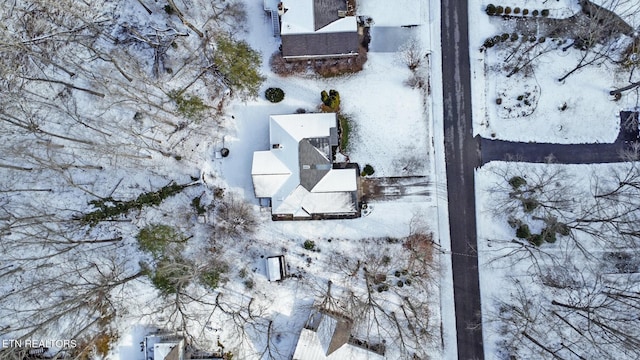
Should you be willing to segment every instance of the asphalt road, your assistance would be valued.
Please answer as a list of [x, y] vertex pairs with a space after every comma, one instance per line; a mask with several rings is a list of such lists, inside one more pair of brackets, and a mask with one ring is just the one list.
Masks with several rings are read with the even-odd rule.
[[474, 168], [478, 165], [479, 155], [478, 143], [473, 137], [471, 111], [471, 94], [468, 25], [468, 7], [467, 0], [441, 0], [442, 24], [441, 22], [442, 44], [445, 155], [448, 193], [449, 219], [451, 243], [458, 356], [461, 360], [484, 360], [478, 266], [474, 182]]
[[482, 164], [495, 160], [500, 161], [517, 161], [538, 163], [545, 162], [551, 157], [555, 163], [568, 164], [576, 164], [609, 163], [622, 161], [621, 154], [626, 145], [622, 140], [612, 144], [563, 144], [533, 143], [513, 142], [497, 140], [491, 140], [483, 138], [478, 138], [481, 148]]

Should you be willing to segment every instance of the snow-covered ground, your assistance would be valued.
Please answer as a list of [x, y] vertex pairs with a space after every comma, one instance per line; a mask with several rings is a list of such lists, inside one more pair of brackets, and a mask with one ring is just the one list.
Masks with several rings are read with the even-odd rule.
[[[360, 73], [334, 78], [323, 78], [313, 75], [281, 77], [272, 73], [268, 64], [269, 57], [277, 51], [278, 41], [271, 35], [268, 19], [264, 14], [261, 2], [246, 2], [249, 21], [244, 39], [263, 54], [262, 72], [266, 77], [262, 90], [277, 86], [285, 91], [285, 100], [275, 105], [262, 98], [231, 103], [224, 117], [225, 134], [209, 141], [201, 168], [205, 180], [241, 197], [252, 204], [259, 223], [257, 231], [248, 239], [242, 240], [224, 255], [236, 259], [230, 273], [230, 280], [221, 291], [241, 296], [252, 296], [257, 308], [263, 309], [265, 317], [272, 320], [279, 356], [285, 359], [292, 355], [302, 326], [309, 313], [309, 308], [319, 297], [328, 280], [332, 281], [338, 293], [350, 288], [357, 292], [363, 291], [361, 280], [344, 275], [339, 259], [354, 260], [373, 255], [370, 250], [376, 249], [375, 255], [394, 254], [403, 259], [401, 244], [385, 240], [405, 237], [415, 230], [416, 220], [434, 233], [434, 240], [444, 248], [448, 247], [446, 213], [443, 218], [441, 201], [444, 163], [436, 164], [432, 161], [432, 135], [433, 122], [432, 114], [435, 110], [427, 104], [428, 99], [420, 89], [413, 89], [405, 84], [411, 73], [395, 53], [370, 53], [364, 68]], [[374, 166], [376, 177], [418, 175], [430, 177], [435, 185], [430, 196], [369, 203], [370, 212], [360, 219], [321, 221], [272, 222], [268, 209], [260, 209], [254, 197], [250, 174], [253, 152], [268, 149], [268, 115], [294, 113], [300, 109], [310, 112], [318, 111], [321, 90], [335, 89], [340, 93], [342, 113], [349, 117], [352, 125], [352, 133], [346, 153], [350, 161]], [[448, 288], [442, 289], [438, 283], [447, 281], [449, 274], [447, 259], [442, 259], [442, 276], [423, 290], [416, 287], [414, 292], [428, 303], [433, 333], [424, 345], [431, 358], [451, 357], [454, 353], [453, 304]], [[377, 25], [393, 26], [422, 24], [421, 41], [427, 50], [439, 31], [438, 16], [432, 14], [434, 6], [425, 1], [394, 5], [384, 1], [363, 0], [359, 3], [358, 13], [374, 17]], [[211, 326], [217, 330], [209, 333], [224, 343], [232, 345], [242, 359], [261, 358], [257, 354], [264, 344], [238, 342], [233, 333], [211, 319]], [[265, 276], [264, 257], [285, 254], [292, 273], [300, 278], [288, 279], [281, 283], [269, 283]], [[393, 339], [387, 339], [387, 358], [404, 358]], [[216, 160], [212, 154], [224, 144], [230, 151], [230, 156]], [[384, 300], [391, 309], [400, 303], [394, 289]], [[247, 275], [240, 278], [236, 274], [245, 268], [254, 284], [250, 290], [243, 285]], [[315, 242], [319, 252], [304, 250], [303, 243], [309, 239]], [[133, 340], [128, 334], [121, 346], [120, 359]], [[447, 347], [443, 350], [439, 345], [441, 332], [445, 334]], [[447, 317], [441, 320], [440, 309], [442, 305]], [[434, 175], [439, 167], [440, 179]], [[439, 232], [444, 224], [445, 234]]]
[[[516, 245], [516, 225], [510, 224], [504, 202], [500, 202], [511, 190], [504, 177], [520, 174], [533, 178], [544, 173], [561, 173], [551, 188], [561, 189], [573, 212], [588, 212], [594, 209], [593, 198], [596, 187], [605, 188], [613, 173], [628, 171], [629, 164], [589, 165], [559, 165], [491, 162], [476, 171], [476, 196], [478, 247], [485, 358], [505, 358], [511, 355], [521, 358], [536, 358], [550, 356], [549, 349], [562, 358], [600, 358], [592, 343], [582, 343], [581, 331], [589, 326], [575, 319], [568, 320], [556, 302], [578, 303], [590, 301], [601, 281], [609, 286], [611, 279], [601, 280], [602, 258], [608, 247], [624, 246], [615, 242], [604, 246], [584, 231], [570, 237], [559, 236], [556, 242], [542, 244], [539, 248]], [[506, 3], [478, 0], [470, 2], [470, 32], [474, 133], [489, 139], [544, 143], [611, 143], [619, 135], [619, 111], [638, 108], [638, 90], [626, 91], [618, 102], [608, 92], [633, 82], [629, 72], [610, 62], [582, 68], [561, 82], [557, 81], [579, 63], [581, 52], [573, 48], [564, 51], [556, 49], [541, 55], [535, 60], [532, 71], [525, 76], [520, 73], [507, 77], [510, 70], [502, 67], [514, 46], [501, 44], [481, 51], [484, 41], [496, 35], [517, 33], [514, 22], [497, 17], [489, 17], [484, 12], [487, 4], [534, 9], [550, 9], [550, 18], [565, 19], [580, 11], [578, 1], [513, 0]], [[638, 21], [637, 1], [593, 1], [610, 9], [636, 29]], [[547, 224], [519, 211], [515, 217], [529, 219], [531, 233], [540, 233]], [[636, 288], [637, 281], [624, 274], [616, 274], [617, 287]], [[627, 351], [621, 346], [614, 346], [605, 357], [616, 358], [634, 358], [633, 353], [616, 353]], [[518, 33], [519, 39], [514, 42], [507, 40], [505, 44], [517, 44], [524, 34]], [[554, 39], [545, 39], [543, 49]], [[556, 283], [561, 276], [565, 284]], [[585, 290], [575, 284], [580, 284], [591, 290]], [[629, 310], [616, 315], [624, 317]]]
[[[616, 65], [610, 63], [582, 68], [562, 82], [557, 81], [580, 62], [581, 51], [571, 48], [566, 51], [558, 49], [547, 52], [534, 61], [532, 74], [524, 75], [520, 72], [510, 77], [505, 76], [509, 73], [501, 68], [504, 60], [508, 58], [512, 47], [502, 44], [480, 51], [485, 40], [496, 35], [513, 32], [515, 22], [504, 20], [499, 16], [490, 17], [483, 13], [488, 1], [475, 1], [470, 3], [470, 11], [477, 13], [476, 21], [470, 23], [470, 35], [472, 82], [474, 101], [474, 132], [486, 138], [525, 142], [578, 143], [609, 143], [615, 141], [619, 128], [619, 111], [637, 106], [637, 93], [633, 91], [624, 94], [621, 100], [615, 102], [608, 92], [628, 84], [629, 73], [617, 70]], [[581, 9], [575, 1], [548, 2], [544, 1], [511, 2], [507, 5], [544, 9], [563, 8], [575, 13]], [[543, 48], [551, 48], [552, 39], [547, 39]], [[520, 39], [512, 43], [508, 40], [505, 44], [517, 44], [522, 38], [522, 34], [518, 34]], [[551, 13], [550, 17], [566, 17]]]

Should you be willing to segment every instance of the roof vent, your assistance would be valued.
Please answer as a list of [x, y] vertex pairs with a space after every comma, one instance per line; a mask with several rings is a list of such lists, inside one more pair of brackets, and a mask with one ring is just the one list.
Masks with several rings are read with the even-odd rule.
[[346, 10], [338, 10], [338, 17], [342, 18], [346, 17], [347, 13]]

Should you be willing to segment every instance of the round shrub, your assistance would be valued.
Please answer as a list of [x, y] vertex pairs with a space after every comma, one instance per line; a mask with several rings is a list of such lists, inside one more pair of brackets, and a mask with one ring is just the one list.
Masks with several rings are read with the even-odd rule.
[[516, 237], [523, 239], [528, 239], [531, 235], [531, 233], [528, 225], [526, 224], [522, 224], [516, 231]]
[[505, 15], [507, 15], [511, 14], [512, 10], [511, 7], [509, 7], [507, 6], [504, 11]]
[[515, 15], [516, 14], [520, 14], [521, 10], [519, 7], [515, 7], [513, 11]]
[[525, 9], [522, 10], [522, 14], [525, 15], [525, 16], [529, 14], [529, 10], [525, 8]]
[[538, 40], [539, 43], [544, 43], [546, 40], [546, 38], [544, 37], [540, 37]]
[[494, 15], [495, 15], [496, 9], [495, 5], [491, 4], [488, 4], [485, 11], [486, 11], [487, 14], [491, 16]]
[[549, 16], [549, 12], [550, 13], [548, 9], [544, 9], [541, 11], [541, 15], [544, 17], [545, 17]]
[[510, 37], [511, 36], [507, 33], [503, 33], [501, 36], [501, 41], [505, 41], [509, 39]]
[[279, 88], [268, 88], [265, 92], [265, 98], [270, 101], [270, 102], [275, 103], [281, 102], [284, 98], [285, 94], [283, 90]]
[[306, 240], [303, 245], [304, 249], [309, 250], [314, 250], [315, 248], [315, 242], [311, 240]]
[[364, 176], [366, 176], [373, 175], [375, 172], [374, 168], [369, 164], [366, 164], [362, 171], [361, 175]]
[[511, 41], [517, 41], [519, 37], [520, 36], [516, 33], [512, 33], [511, 36]]
[[489, 38], [484, 41], [483, 46], [486, 48], [490, 48], [494, 46], [495, 44], [492, 38]]
[[502, 104], [502, 100], [501, 98], [497, 98], [495, 101], [497, 105], [501, 105]]
[[538, 10], [534, 10], [533, 9], [532, 14], [534, 17], [539, 15], [539, 11]]
[[503, 13], [504, 12], [504, 8], [501, 6], [497, 6], [495, 11], [497, 15], [498, 14], [499, 15]]
[[528, 239], [529, 241], [529, 242], [536, 246], [540, 246], [543, 244], [544, 240], [542, 235], [538, 234], [534, 234]]

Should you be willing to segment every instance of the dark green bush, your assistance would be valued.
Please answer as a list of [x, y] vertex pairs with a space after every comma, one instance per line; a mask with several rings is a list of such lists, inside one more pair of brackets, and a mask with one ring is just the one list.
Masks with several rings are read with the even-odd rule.
[[281, 102], [284, 98], [285, 94], [283, 90], [279, 88], [267, 88], [265, 92], [265, 98], [271, 102], [273, 103], [277, 103]]
[[555, 243], [557, 239], [555, 230], [551, 228], [546, 228], [542, 230], [542, 236], [544, 240], [545, 241], [549, 243]]
[[544, 17], [550, 16], [549, 15], [550, 13], [548, 9], [544, 9], [541, 11], [541, 15]]
[[529, 14], [529, 10], [525, 8], [525, 9], [522, 10], [522, 14], [525, 15], [525, 16]]
[[517, 41], [519, 39], [519, 35], [516, 33], [512, 33], [511, 36], [511, 41]]
[[516, 231], [516, 237], [523, 239], [528, 239], [531, 235], [531, 233], [528, 225], [526, 224], [521, 224]]
[[315, 248], [315, 242], [311, 240], [306, 240], [303, 245], [304, 249], [309, 250], [314, 250]]
[[516, 14], [520, 14], [521, 10], [519, 7], [515, 7], [513, 11], [515, 15]]
[[369, 176], [374, 174], [375, 172], [374, 168], [369, 164], [366, 164], [361, 173], [361, 176]]
[[[522, 186], [526, 185], [527, 184], [526, 180], [522, 177], [518, 176], [513, 176], [508, 182], [514, 190], [516, 190]], [[521, 100], [520, 97], [519, 95], [518, 100]]]
[[504, 10], [505, 9], [501, 6], [497, 6], [496, 9], [496, 14], [500, 15], [503, 14]]
[[544, 242], [543, 236], [539, 234], [533, 234], [528, 240], [530, 243], [536, 246], [541, 246]]
[[338, 111], [340, 106], [340, 96], [338, 92], [338, 91], [332, 89], [327, 93], [324, 89], [321, 93], [321, 100], [325, 106], [329, 108], [334, 111]]
[[539, 15], [539, 11], [537, 10], [533, 10], [532, 13], [533, 16], [535, 17]]
[[523, 210], [527, 213], [529, 213], [533, 211], [537, 208], [538, 208], [540, 204], [536, 199], [532, 198], [525, 198], [523, 199], [522, 200]]
[[488, 15], [491, 15], [489, 16], [495, 15], [496, 9], [496, 7], [492, 4], [488, 4], [485, 10]]
[[511, 36], [507, 33], [503, 33], [501, 36], [501, 41], [503, 41], [503, 42], [509, 39], [510, 37]]
[[507, 7], [509, 6], [505, 7], [504, 11], [505, 15], [507, 15], [511, 14], [512, 10], [511, 7]]

